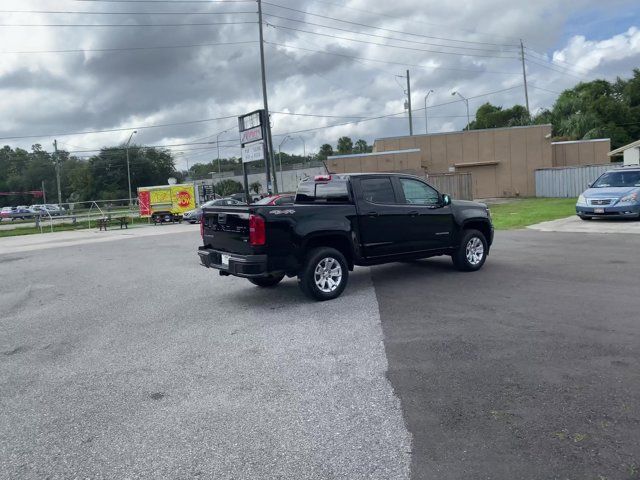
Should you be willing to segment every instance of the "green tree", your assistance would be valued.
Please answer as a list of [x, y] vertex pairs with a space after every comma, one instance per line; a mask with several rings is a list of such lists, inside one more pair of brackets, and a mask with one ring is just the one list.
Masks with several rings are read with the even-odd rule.
[[632, 78], [626, 80], [619, 78], [613, 83], [601, 79], [588, 82], [583, 82], [570, 89], [563, 91], [550, 110], [541, 112], [534, 120], [535, 123], [552, 123], [554, 136], [572, 140], [596, 138], [600, 137], [611, 138], [612, 146], [616, 148], [632, 141], [637, 140], [640, 136], [640, 69], [634, 69]]
[[256, 182], [252, 182], [249, 186], [249, 190], [255, 192], [253, 193], [258, 194], [262, 188], [262, 186], [260, 182], [258, 181], [254, 181]]
[[477, 129], [497, 128], [527, 125], [531, 122], [525, 106], [516, 105], [508, 109], [504, 109], [500, 106], [495, 106], [489, 103], [486, 103], [476, 110], [476, 119], [469, 124], [468, 130]]
[[225, 197], [233, 194], [242, 192], [244, 189], [241, 183], [232, 179], [225, 179], [218, 182], [215, 186], [215, 190], [218, 195]]
[[367, 153], [371, 150], [368, 149], [370, 148], [367, 143], [366, 140], [360, 139], [355, 142], [355, 145], [352, 152], [356, 153]]
[[329, 144], [322, 144], [317, 155], [318, 160], [325, 160], [330, 156], [334, 155], [334, 151], [332, 146]]
[[338, 139], [337, 148], [339, 154], [349, 154], [353, 152], [353, 142], [351, 138], [347, 136], [343, 136]]

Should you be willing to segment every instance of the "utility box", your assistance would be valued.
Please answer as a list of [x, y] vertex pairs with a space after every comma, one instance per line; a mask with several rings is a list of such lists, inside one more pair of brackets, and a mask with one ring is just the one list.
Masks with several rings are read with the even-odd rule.
[[144, 187], [138, 188], [138, 198], [141, 218], [151, 218], [153, 223], [174, 222], [180, 222], [185, 212], [196, 208], [194, 184], [176, 184], [174, 185], [168, 185]]

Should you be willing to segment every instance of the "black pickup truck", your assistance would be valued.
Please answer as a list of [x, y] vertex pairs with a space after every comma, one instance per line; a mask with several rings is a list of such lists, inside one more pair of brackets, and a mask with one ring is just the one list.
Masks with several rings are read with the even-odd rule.
[[493, 238], [493, 229], [489, 209], [482, 203], [451, 200], [448, 195], [439, 193], [422, 179], [409, 174], [369, 174], [321, 175], [300, 183], [294, 204], [281, 206], [229, 206], [204, 208], [201, 226], [203, 243], [198, 252], [203, 267], [218, 269], [220, 274], [243, 277], [259, 287], [274, 287], [285, 277], [297, 276], [302, 292], [317, 300], [326, 300], [338, 297], [346, 287], [349, 273], [357, 265], [372, 265], [449, 254], [459, 270], [472, 271], [480, 269], [486, 260]]

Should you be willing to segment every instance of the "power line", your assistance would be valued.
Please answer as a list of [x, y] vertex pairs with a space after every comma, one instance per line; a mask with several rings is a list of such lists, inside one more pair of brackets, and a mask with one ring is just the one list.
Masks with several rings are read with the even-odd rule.
[[68, 136], [101, 133], [105, 133], [135, 130], [157, 128], [186, 125], [209, 122], [233, 118], [237, 118], [237, 115], [230, 115], [228, 116], [182, 122], [163, 124], [140, 126], [132, 126], [119, 128], [87, 131], [46, 134], [33, 135], [13, 136], [0, 137], [0, 140], [39, 138], [44, 138], [62, 136]]
[[186, 48], [192, 48], [218, 46], [225, 46], [247, 44], [257, 43], [257, 41], [240, 41], [238, 42], [228, 42], [214, 43], [198, 44], [176, 45], [149, 46], [141, 47], [100, 48], [96, 49], [72, 49], [50, 50], [28, 51], [0, 51], [0, 54], [38, 54], [61, 53], [73, 53], [96, 52], [109, 52], [128, 51], [151, 50], [177, 49]]
[[363, 27], [386, 31], [392, 33], [396, 33], [413, 36], [424, 38], [434, 39], [446, 41], [455, 41], [463, 43], [477, 44], [481, 44], [495, 46], [502, 46], [511, 47], [515, 45], [503, 44], [496, 44], [481, 42], [460, 40], [442, 37], [433, 36], [398, 30], [389, 29], [372, 25], [355, 22], [313, 13], [264, 1], [263, 4], [283, 9], [330, 20]]
[[77, 2], [94, 3], [151, 3], [149, 4], [158, 3], [170, 4], [199, 3], [204, 3], [209, 4], [216, 3], [220, 4], [229, 3], [253, 3], [255, 0], [72, 0]]
[[243, 14], [256, 14], [256, 11], [242, 11], [220, 12], [107, 12], [85, 11], [61, 11], [39, 10], [0, 10], [0, 13], [14, 13], [47, 14], [63, 14], [86, 15], [220, 15]]
[[520, 76], [522, 74], [520, 73], [500, 71], [467, 69], [441, 66], [433, 67], [417, 64], [402, 62], [398, 62], [354, 56], [340, 53], [294, 46], [269, 41], [265, 41], [265, 44], [310, 52], [319, 53], [357, 60], [401, 66], [409, 66], [433, 71], [434, 70], [448, 70], [455, 71], [470, 72], [482, 74], [486, 73], [491, 74], [516, 75]]
[[[436, 46], [436, 47], [451, 48], [467, 50], [498, 52], [512, 51], [514, 50], [495, 50], [485, 47], [480, 48], [467, 46], [447, 45], [429, 42], [424, 42], [380, 35], [358, 31], [315, 23], [271, 14], [265, 14], [264, 16], [315, 26], [355, 34], [370, 36], [383, 39], [390, 40], [400, 41], [414, 44]], [[273, 25], [277, 27], [279, 25]]]
[[[360, 9], [323, 0], [310, 0], [319, 3], [331, 5], [365, 14], [377, 16], [398, 20], [403, 20], [411, 23], [432, 26], [440, 28], [451, 29], [450, 26], [404, 18], [402, 17], [369, 10]], [[463, 28], [455, 27], [455, 30], [463, 31], [471, 34], [502, 38], [510, 40], [519, 40], [518, 38], [491, 33], [491, 34]], [[471, 41], [450, 39], [453, 41], [469, 43]], [[490, 45], [499, 45], [501, 44], [484, 43]], [[473, 42], [476, 43], [482, 43], [484, 42]]]
[[524, 56], [528, 62], [549, 70], [566, 75], [568, 75], [580, 80], [584, 80], [584, 76], [575, 75], [565, 70], [560, 70], [561, 67], [555, 68], [549, 65], [540, 62], [533, 58]]
[[256, 24], [256, 21], [241, 21], [239, 22], [220, 22], [198, 23], [179, 23], [149, 24], [0, 24], [0, 27], [174, 27], [197, 26], [235, 25], [248, 24]]
[[[405, 115], [404, 111], [400, 112], [378, 116], [335, 124], [289, 132], [273, 135], [280, 137], [282, 136], [303, 133], [329, 128], [376, 120], [392, 117], [399, 115]], [[512, 87], [468, 97], [467, 98], [468, 100], [496, 94], [523, 87], [521, 85], [517, 85]], [[434, 105], [427, 107], [429, 109], [460, 102], [461, 100], [452, 101]], [[414, 112], [424, 110], [424, 107], [413, 109]]]
[[547, 88], [540, 87], [533, 85], [529, 85], [530, 87], [535, 89], [544, 91], [555, 94], [560, 95], [563, 93], [552, 90], [546, 89]]
[[449, 52], [434, 50], [394, 45], [375, 42], [344, 37], [323, 33], [289, 27], [281, 25], [267, 24], [273, 27], [283, 29], [300, 32], [337, 39], [342, 40], [379, 46], [414, 51], [439, 54], [462, 56], [469, 56], [487, 58], [516, 59], [517, 57], [500, 56], [492, 55], [477, 54], [454, 52]]
[[556, 65], [563, 68], [568, 68], [566, 67], [562, 67], [562, 65], [558, 65], [561, 63], [573, 68], [576, 71], [583, 71], [580, 73], [586, 74], [590, 72], [586, 69], [575, 64], [570, 63], [562, 60], [554, 59], [549, 59], [548, 56], [533, 49], [525, 46], [525, 50], [535, 55], [535, 57], [540, 59], [553, 65]]

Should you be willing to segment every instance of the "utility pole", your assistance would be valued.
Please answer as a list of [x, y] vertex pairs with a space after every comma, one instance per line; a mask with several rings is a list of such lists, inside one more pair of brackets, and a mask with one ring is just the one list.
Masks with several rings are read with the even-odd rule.
[[409, 125], [409, 131], [410, 135], [413, 135], [412, 114], [411, 98], [410, 81], [410, 73], [408, 69], [407, 69], [406, 73], [407, 87], [407, 94]]
[[127, 142], [126, 147], [126, 155], [127, 169], [128, 183], [129, 205], [131, 208], [132, 204], [132, 191], [131, 184], [130, 167], [129, 150], [129, 146], [133, 135], [137, 133], [137, 130], [134, 130], [131, 134]]
[[527, 114], [530, 116], [529, 100], [528, 91], [526, 71], [525, 61], [524, 48], [522, 38], [520, 44], [522, 67], [523, 78], [524, 82], [524, 88]]
[[57, 145], [57, 140], [54, 140], [53, 144], [54, 148], [56, 162], [55, 166], [56, 172], [57, 190], [58, 200], [58, 204], [60, 207], [62, 203], [61, 198], [61, 191], [60, 168], [60, 162]]
[[46, 197], [45, 184], [44, 180], [42, 180], [41, 185], [42, 185], [43, 203], [44, 204], [46, 204]]
[[261, 71], [263, 98], [263, 107], [265, 111], [265, 117], [267, 134], [268, 158], [265, 158], [265, 169], [267, 184], [267, 192], [272, 193], [270, 187], [271, 183], [271, 172], [274, 171], [273, 180], [274, 193], [278, 193], [277, 179], [275, 173], [275, 166], [273, 152], [272, 136], [271, 132], [270, 119], [268, 104], [266, 81], [263, 32], [262, 7], [261, 0], [257, 0], [258, 8], [259, 37], [260, 49]]

